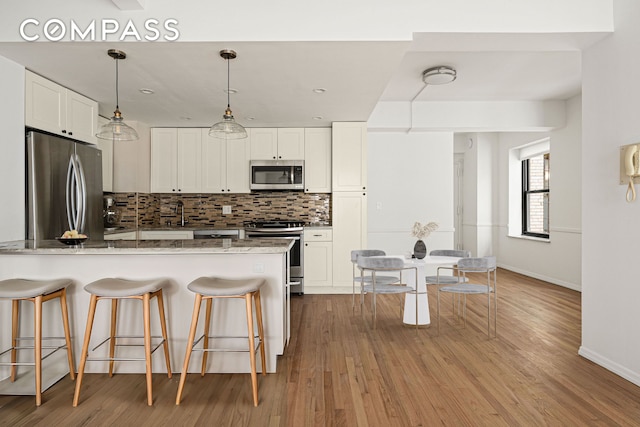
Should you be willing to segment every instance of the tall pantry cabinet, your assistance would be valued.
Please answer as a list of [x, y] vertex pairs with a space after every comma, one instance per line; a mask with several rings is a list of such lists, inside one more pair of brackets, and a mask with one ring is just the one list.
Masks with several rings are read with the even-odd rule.
[[352, 288], [352, 264], [350, 260], [350, 254], [352, 250], [367, 248], [367, 131], [366, 122], [334, 122], [332, 128], [332, 192], [333, 266], [333, 288]]

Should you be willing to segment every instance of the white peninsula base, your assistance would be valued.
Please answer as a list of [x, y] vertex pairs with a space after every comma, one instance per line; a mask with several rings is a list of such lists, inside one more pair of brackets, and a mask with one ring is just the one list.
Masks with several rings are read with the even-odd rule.
[[[276, 372], [277, 356], [283, 353], [289, 334], [289, 294], [287, 286], [287, 262], [288, 248], [286, 244], [278, 250], [239, 249], [211, 253], [178, 249], [161, 251], [132, 249], [121, 252], [116, 247], [111, 255], [108, 250], [75, 249], [30, 253], [25, 251], [11, 252], [0, 250], [0, 279], [18, 277], [38, 279], [66, 277], [73, 279], [75, 283], [68, 288], [68, 302], [74, 354], [77, 369], [86, 323], [90, 296], [82, 287], [88, 283], [106, 277], [119, 277], [133, 279], [142, 279], [154, 277], [169, 277], [172, 285], [164, 290], [165, 308], [167, 320], [172, 373], [180, 373], [184, 357], [195, 296], [186, 288], [190, 282], [200, 276], [217, 276], [231, 278], [262, 276], [267, 281], [261, 292], [265, 335], [267, 372]], [[246, 336], [246, 318], [244, 302], [238, 298], [214, 302], [210, 335], [227, 335]], [[142, 308], [139, 301], [125, 300], [119, 304], [118, 335], [142, 335]], [[210, 354], [208, 372], [240, 373], [251, 372], [248, 353], [217, 353]], [[109, 335], [110, 303], [98, 302], [92, 336], [91, 349]], [[49, 301], [43, 308], [43, 336], [63, 336], [59, 305]], [[10, 342], [11, 306], [10, 301], [0, 301], [0, 349], [9, 348]], [[27, 303], [21, 303], [21, 335], [32, 336], [33, 308]], [[141, 362], [116, 363], [116, 372], [145, 373], [145, 363]], [[159, 373], [166, 372], [162, 351], [153, 354], [153, 371]], [[85, 372], [108, 372], [108, 362], [92, 362], [87, 364]], [[160, 335], [157, 305], [152, 299], [152, 335]], [[194, 353], [189, 372], [199, 372], [199, 353]], [[8, 377], [10, 368], [2, 366], [0, 370], [0, 379]], [[204, 310], [202, 308], [198, 334], [202, 334]], [[239, 348], [246, 349], [246, 339], [238, 343]], [[143, 350], [136, 349], [138, 357]], [[45, 360], [43, 370], [48, 369]]]

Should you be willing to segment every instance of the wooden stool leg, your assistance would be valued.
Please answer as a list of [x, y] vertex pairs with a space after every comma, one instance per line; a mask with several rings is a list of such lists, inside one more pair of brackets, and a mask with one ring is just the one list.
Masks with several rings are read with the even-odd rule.
[[91, 295], [84, 340], [82, 350], [81, 358], [77, 376], [73, 402], [73, 407], [76, 407], [78, 404], [83, 375], [88, 353], [88, 351], [92, 329], [98, 297], [95, 295]]
[[109, 377], [113, 376], [114, 361], [115, 353], [116, 340], [117, 326], [117, 317], [118, 299], [111, 299], [111, 318], [110, 329], [109, 352], [109, 358], [111, 359], [109, 362]]
[[260, 294], [259, 289], [254, 296], [254, 302], [256, 311], [256, 315], [258, 328], [259, 342], [261, 355], [262, 373], [263, 376], [266, 376], [266, 364], [265, 349], [264, 334], [262, 314]]
[[36, 407], [41, 405], [42, 375], [42, 302], [43, 296], [40, 295], [34, 298], [34, 348], [35, 353], [34, 355], [35, 369], [36, 403]]
[[162, 288], [157, 293], [156, 297], [157, 299], [161, 327], [163, 340], [163, 348], [165, 356], [168, 378], [172, 378], [172, 373], [171, 369], [169, 351], [168, 338], [164, 308]]
[[187, 344], [184, 361], [179, 384], [176, 400], [176, 405], [180, 404], [182, 394], [188, 370], [189, 363], [196, 331], [200, 308], [202, 300], [202, 294], [196, 294], [190, 329]]
[[146, 372], [147, 394], [148, 405], [152, 406], [153, 402], [152, 393], [152, 370], [151, 347], [150, 315], [150, 293], [143, 294], [143, 306], [144, 328], [144, 344], [145, 350]]
[[66, 296], [66, 288], [62, 288], [60, 295], [60, 301], [63, 324], [65, 334], [65, 338], [67, 350], [68, 361], [70, 372], [70, 378], [73, 380], [75, 377], [75, 370], [73, 364], [73, 360], [71, 338], [69, 323], [67, 303]]
[[18, 340], [19, 328], [19, 312], [20, 300], [14, 299], [16, 300], [12, 300], [12, 325], [11, 358], [11, 362], [10, 381], [14, 382], [16, 378], [17, 366], [14, 364], [17, 363], [17, 351], [16, 349]]
[[[209, 342], [210, 324], [211, 319], [212, 307], [213, 298], [209, 297], [206, 300], [206, 307], [204, 329], [203, 348], [208, 350], [209, 346]], [[201, 376], [205, 375], [209, 351], [203, 351], [202, 363], [201, 370]]]
[[252, 389], [253, 393], [254, 406], [258, 406], [258, 393], [257, 384], [256, 361], [256, 357], [254, 349], [255, 340], [254, 335], [253, 317], [252, 308], [252, 293], [246, 293], [245, 296], [246, 308], [248, 327], [249, 353], [250, 357], [251, 369]]

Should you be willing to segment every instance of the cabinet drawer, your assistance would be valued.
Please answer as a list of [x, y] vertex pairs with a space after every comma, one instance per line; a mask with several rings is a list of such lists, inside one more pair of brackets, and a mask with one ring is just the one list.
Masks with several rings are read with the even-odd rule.
[[304, 230], [304, 238], [305, 242], [322, 241], [332, 241], [332, 230], [328, 228], [311, 228]]

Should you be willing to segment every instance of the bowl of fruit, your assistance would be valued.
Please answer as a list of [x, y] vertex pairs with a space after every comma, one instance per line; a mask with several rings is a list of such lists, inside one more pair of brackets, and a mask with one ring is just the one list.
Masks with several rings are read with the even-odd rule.
[[69, 245], [77, 245], [82, 243], [87, 240], [88, 237], [84, 234], [78, 233], [77, 230], [73, 230], [69, 231], [65, 231], [61, 237], [58, 237], [55, 239], [64, 244]]

